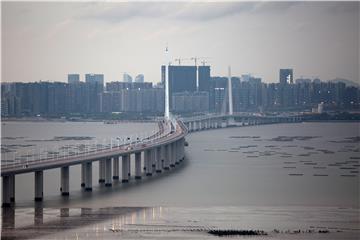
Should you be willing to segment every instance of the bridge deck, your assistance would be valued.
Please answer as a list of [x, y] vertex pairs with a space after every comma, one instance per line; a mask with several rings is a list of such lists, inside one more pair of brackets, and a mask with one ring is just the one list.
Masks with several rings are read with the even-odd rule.
[[85, 154], [73, 155], [62, 158], [54, 158], [42, 159], [33, 161], [29, 161], [27, 165], [18, 163], [2, 166], [1, 172], [1, 176], [3, 176], [15, 174], [26, 173], [43, 170], [50, 169], [79, 164], [86, 162], [93, 161], [97, 161], [102, 159], [114, 157], [143, 151], [157, 147], [163, 146], [173, 142], [186, 136], [187, 132], [186, 128], [182, 122], [178, 121], [176, 131], [165, 135], [166, 136], [156, 137], [150, 140], [146, 143], [139, 143], [131, 144], [104, 149], [101, 151], [94, 151], [86, 152]]

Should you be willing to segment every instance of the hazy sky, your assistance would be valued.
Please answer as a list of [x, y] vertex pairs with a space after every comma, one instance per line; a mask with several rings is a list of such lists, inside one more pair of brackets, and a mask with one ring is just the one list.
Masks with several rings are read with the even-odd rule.
[[[338, 77], [359, 81], [359, 2], [297, 2], [293, 3], [281, 2], [228, 2], [198, 3], [192, 2], [170, 3], [130, 3], [112, 2], [108, 3], [24, 2], [2, 2], [2, 62], [2, 81], [37, 81], [42, 80], [67, 81], [67, 73], [79, 73], [83, 81], [85, 73], [104, 73], [106, 81], [122, 80], [123, 71], [135, 75], [143, 72], [146, 81], [158, 82], [160, 78], [160, 65], [164, 63], [164, 49], [168, 42], [171, 58], [208, 57], [212, 75], [226, 75], [228, 65], [232, 66], [233, 75], [248, 73], [261, 77], [266, 82], [278, 81], [279, 68], [294, 68], [295, 78], [302, 76], [311, 77], [317, 76], [324, 80]], [[193, 64], [193, 61], [184, 61], [183, 64]]]

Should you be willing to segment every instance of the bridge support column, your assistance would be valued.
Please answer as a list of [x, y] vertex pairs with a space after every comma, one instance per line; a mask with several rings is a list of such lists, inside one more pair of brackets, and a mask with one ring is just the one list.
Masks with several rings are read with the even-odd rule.
[[171, 148], [170, 163], [170, 167], [175, 167], [175, 156], [174, 158], [176, 150], [174, 143], [171, 143]]
[[10, 200], [11, 202], [15, 202], [15, 175], [10, 175]]
[[36, 171], [35, 174], [35, 196], [34, 200], [37, 201], [42, 201], [43, 199], [43, 171]]
[[180, 161], [180, 140], [179, 140], [174, 143], [175, 145], [175, 150], [176, 148], [175, 155], [175, 164], [178, 165], [179, 165]]
[[156, 147], [152, 149], [151, 152], [151, 164], [152, 174], [155, 174], [156, 170], [157, 154], [157, 150], [156, 150], [157, 148]]
[[156, 150], [156, 173], [160, 173], [162, 172], [162, 168], [161, 164], [162, 156], [161, 146], [159, 147], [157, 147]]
[[113, 158], [113, 179], [115, 180], [119, 180], [119, 157], [117, 156]]
[[146, 170], [146, 176], [152, 176], [152, 155], [151, 157], [152, 152], [151, 149], [146, 149], [148, 150], [145, 150], [144, 158], [144, 162]]
[[185, 148], [185, 138], [182, 138], [180, 144], [181, 142], [181, 156], [180, 161], [183, 161], [184, 159], [184, 154], [185, 150], [184, 152]]
[[141, 173], [141, 152], [136, 152], [135, 155], [135, 179], [140, 179], [142, 178]]
[[180, 143], [179, 145], [180, 141], [178, 140], [175, 145], [176, 149], [175, 158], [176, 156], [175, 160], [175, 164], [179, 165], [177, 164], [179, 164], [180, 156]]
[[129, 167], [130, 155], [128, 154], [122, 156], [122, 181], [123, 183], [127, 183], [129, 180], [129, 175], [128, 171], [129, 169], [128, 165]]
[[83, 163], [81, 165], [81, 187], [85, 187], [85, 179], [86, 165], [87, 164]]
[[99, 183], [104, 183], [105, 181], [105, 160], [99, 160]]
[[131, 173], [131, 155], [129, 155], [128, 160], [129, 158], [128, 163], [128, 175], [130, 179]]
[[10, 180], [11, 177], [9, 176], [3, 176], [2, 189], [2, 207], [10, 207], [11, 203], [11, 188], [12, 188]]
[[61, 186], [60, 188], [62, 197], [63, 196], [68, 196], [69, 194], [69, 166], [64, 166], [66, 167], [61, 167]]
[[92, 191], [92, 162], [88, 162], [86, 163], [85, 164], [85, 191]]
[[179, 142], [179, 162], [182, 162], [183, 158], [182, 157], [183, 147], [184, 149], [183, 139], [180, 139]]
[[169, 170], [170, 162], [170, 144], [168, 144], [164, 146], [164, 170]]
[[112, 175], [111, 177], [112, 171], [112, 160], [113, 159], [109, 158], [105, 160], [105, 186], [108, 187], [112, 186]]

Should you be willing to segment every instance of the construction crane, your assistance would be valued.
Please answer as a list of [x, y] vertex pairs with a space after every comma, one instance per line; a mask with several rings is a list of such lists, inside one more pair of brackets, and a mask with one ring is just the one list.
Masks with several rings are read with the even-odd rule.
[[200, 63], [206, 64], [202, 62], [206, 62], [205, 59], [210, 59], [207, 57], [193, 57], [189, 60], [194, 60], [195, 66], [197, 66], [198, 60], [204, 60]]
[[179, 66], [180, 64], [181, 66], [181, 61], [184, 60], [192, 60], [189, 58], [177, 58], [176, 60], [175, 58], [175, 63], [177, 60]]
[[203, 64], [204, 67], [206, 63], [209, 63], [209, 61], [206, 61], [204, 60], [200, 62]]

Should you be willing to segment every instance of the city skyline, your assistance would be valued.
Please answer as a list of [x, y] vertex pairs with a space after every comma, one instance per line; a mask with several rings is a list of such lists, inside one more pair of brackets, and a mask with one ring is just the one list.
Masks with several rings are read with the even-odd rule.
[[[276, 3], [272, 2], [232, 3], [142, 3], [38, 3], [2, 2], [2, 51], [2, 82], [65, 81], [68, 73], [79, 73], [83, 82], [85, 73], [91, 72], [105, 74], [105, 82], [118, 81], [122, 79], [123, 72], [128, 72], [134, 77], [138, 74], [144, 74], [146, 81], [156, 83], [161, 81], [159, 66], [163, 64], [163, 51], [168, 43], [172, 59], [186, 57], [205, 57], [211, 67], [212, 76], [225, 76], [227, 66], [231, 64], [234, 77], [247, 73], [263, 78], [263, 82], [278, 82], [278, 68], [294, 68], [294, 80], [302, 76], [312, 78], [318, 77], [323, 80], [330, 80], [338, 77], [358, 82], [359, 76], [358, 67], [359, 63], [358, 52], [353, 50], [359, 48], [359, 3], [319, 2]], [[183, 65], [193, 65], [193, 61], [184, 61]]]

